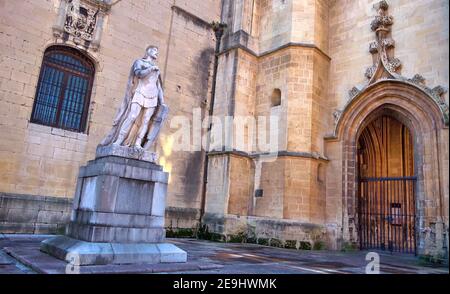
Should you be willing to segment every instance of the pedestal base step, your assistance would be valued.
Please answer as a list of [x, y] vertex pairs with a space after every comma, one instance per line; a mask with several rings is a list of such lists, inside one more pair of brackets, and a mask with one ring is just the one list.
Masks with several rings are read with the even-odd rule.
[[75, 265], [95, 265], [118, 264], [132, 264], [149, 263], [153, 264], [160, 263], [182, 263], [187, 262], [187, 253], [174, 245], [167, 243], [157, 243], [153, 244], [145, 243], [94, 243], [73, 239], [66, 236], [58, 236], [42, 241], [40, 250], [53, 256], [71, 263]]

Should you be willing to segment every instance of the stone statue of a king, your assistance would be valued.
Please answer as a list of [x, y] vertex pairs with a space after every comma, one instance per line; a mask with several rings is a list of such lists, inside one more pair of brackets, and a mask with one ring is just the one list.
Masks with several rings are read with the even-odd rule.
[[135, 147], [133, 148], [148, 150], [155, 141], [164, 121], [167, 118], [168, 108], [165, 104], [160, 71], [156, 63], [158, 56], [158, 48], [155, 46], [150, 46], [146, 49], [144, 58], [135, 61], [132, 66], [129, 77], [124, 99], [114, 119], [112, 129], [100, 144], [100, 146], [107, 146], [112, 144], [118, 146]]
[[114, 120], [112, 130], [98, 146], [95, 159], [88, 161], [87, 165], [80, 167], [75, 191], [73, 211], [65, 235], [53, 237], [42, 242], [40, 250], [68, 262], [76, 256], [78, 266], [108, 264], [165, 263], [187, 262], [187, 253], [174, 245], [165, 242], [165, 202], [169, 175], [160, 165], [156, 164], [156, 152], [147, 151], [155, 141], [168, 112], [168, 108], [165, 104], [160, 72], [156, 62], [158, 55], [157, 47], [149, 45], [143, 58], [135, 61], [132, 66], [124, 99]]

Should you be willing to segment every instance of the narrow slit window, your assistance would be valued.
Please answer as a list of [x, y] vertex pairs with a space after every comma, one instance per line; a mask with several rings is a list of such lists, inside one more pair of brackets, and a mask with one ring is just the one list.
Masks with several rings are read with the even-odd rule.
[[271, 96], [271, 106], [273, 107], [282, 105], [281, 104], [281, 93], [280, 89], [274, 89]]

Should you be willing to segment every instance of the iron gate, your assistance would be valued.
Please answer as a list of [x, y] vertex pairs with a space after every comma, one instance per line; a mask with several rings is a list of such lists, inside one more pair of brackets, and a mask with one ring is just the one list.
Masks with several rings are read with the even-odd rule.
[[416, 177], [388, 177], [384, 178], [363, 178], [359, 180], [359, 237], [361, 249], [374, 249], [385, 250], [408, 253], [416, 253], [415, 222], [415, 189]]

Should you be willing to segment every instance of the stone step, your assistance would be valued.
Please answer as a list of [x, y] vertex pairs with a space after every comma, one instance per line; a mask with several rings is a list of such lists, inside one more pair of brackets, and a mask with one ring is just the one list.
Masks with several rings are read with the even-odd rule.
[[45, 240], [41, 244], [40, 250], [60, 259], [80, 266], [87, 265], [125, 264], [140, 264], [145, 263], [149, 264], [166, 263], [182, 263], [187, 262], [187, 253], [171, 243], [141, 243], [135, 244], [113, 243], [97, 243], [81, 241], [64, 236], [59, 236]]

